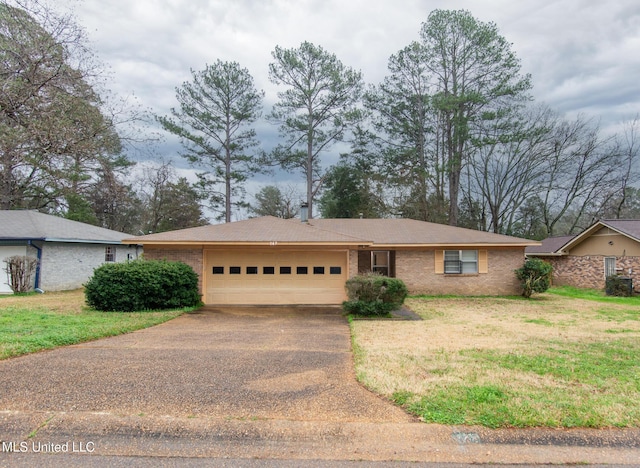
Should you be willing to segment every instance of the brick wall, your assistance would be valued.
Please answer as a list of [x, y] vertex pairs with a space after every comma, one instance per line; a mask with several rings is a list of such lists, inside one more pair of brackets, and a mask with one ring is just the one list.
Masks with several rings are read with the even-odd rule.
[[[567, 285], [581, 288], [604, 289], [605, 285], [604, 260], [604, 256], [595, 255], [587, 256], [571, 256], [553, 257], [543, 258], [553, 265], [554, 270], [553, 275], [553, 284], [558, 286]], [[623, 257], [616, 257], [616, 265], [620, 274], [628, 276], [631, 269], [631, 276], [634, 286], [640, 285], [640, 257], [634, 257], [627, 256]]]
[[[93, 276], [94, 269], [105, 263], [105, 249], [108, 244], [67, 243], [45, 242], [42, 247], [42, 256], [40, 268], [40, 287], [46, 291], [69, 290], [79, 288]], [[122, 245], [109, 245], [115, 252], [115, 261], [127, 261], [128, 246]]]
[[356, 250], [350, 250], [349, 253], [349, 278], [351, 278], [358, 275], [358, 251]]
[[405, 282], [411, 294], [428, 294], [491, 295], [520, 295], [522, 290], [513, 271], [524, 264], [524, 249], [514, 249], [512, 250], [488, 250], [488, 273], [484, 274], [462, 275], [447, 275], [435, 273], [435, 250], [422, 251], [414, 250], [396, 250], [396, 276]]
[[176, 248], [174, 249], [167, 249], [163, 248], [159, 249], [152, 246], [146, 245], [144, 252], [144, 257], [149, 260], [157, 260], [180, 261], [192, 267], [192, 269], [198, 274], [198, 287], [201, 294], [202, 294], [202, 282], [203, 260], [203, 248], [183, 249]]

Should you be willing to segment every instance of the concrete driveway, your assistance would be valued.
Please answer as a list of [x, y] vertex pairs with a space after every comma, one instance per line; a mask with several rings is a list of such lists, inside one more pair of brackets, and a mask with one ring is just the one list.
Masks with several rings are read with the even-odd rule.
[[640, 430], [501, 430], [421, 424], [397, 408], [364, 389], [355, 381], [348, 324], [336, 308], [228, 308], [203, 310], [142, 331], [80, 345], [0, 361], [0, 467], [111, 466], [244, 466], [255, 457], [259, 466], [273, 459], [273, 466], [345, 466], [334, 460], [363, 460], [364, 467], [381, 460], [417, 462], [468, 463], [596, 464], [601, 463], [637, 464], [640, 454]]
[[2, 361], [0, 367], [0, 410], [23, 412], [104, 412], [125, 416], [146, 415], [184, 417], [210, 416], [231, 419], [270, 419], [369, 422], [408, 422], [413, 420], [402, 411], [360, 386], [354, 376], [348, 324], [337, 308], [253, 308], [206, 308], [155, 327], [120, 336]]

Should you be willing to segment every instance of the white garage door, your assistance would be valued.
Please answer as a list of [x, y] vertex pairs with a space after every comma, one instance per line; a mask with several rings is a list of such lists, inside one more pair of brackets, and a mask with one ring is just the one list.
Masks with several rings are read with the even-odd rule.
[[205, 266], [205, 304], [339, 304], [346, 299], [344, 286], [347, 279], [347, 251], [259, 251], [249, 249], [230, 251], [207, 251]]

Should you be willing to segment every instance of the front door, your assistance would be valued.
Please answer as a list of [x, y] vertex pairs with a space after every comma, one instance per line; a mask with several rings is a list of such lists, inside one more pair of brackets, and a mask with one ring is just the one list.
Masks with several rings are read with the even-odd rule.
[[605, 278], [616, 275], [616, 257], [605, 257], [604, 262], [604, 268]]

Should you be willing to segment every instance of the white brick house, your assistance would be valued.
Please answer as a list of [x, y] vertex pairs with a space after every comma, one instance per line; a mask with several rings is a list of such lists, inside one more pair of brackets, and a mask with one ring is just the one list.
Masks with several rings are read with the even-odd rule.
[[122, 245], [121, 240], [131, 235], [33, 211], [21, 210], [0, 210], [0, 293], [11, 293], [5, 269], [4, 259], [16, 255], [27, 255], [38, 259], [39, 263], [33, 286], [44, 290], [67, 290], [81, 287], [92, 275], [95, 268], [106, 262], [117, 262], [138, 257], [138, 250], [136, 246]]

